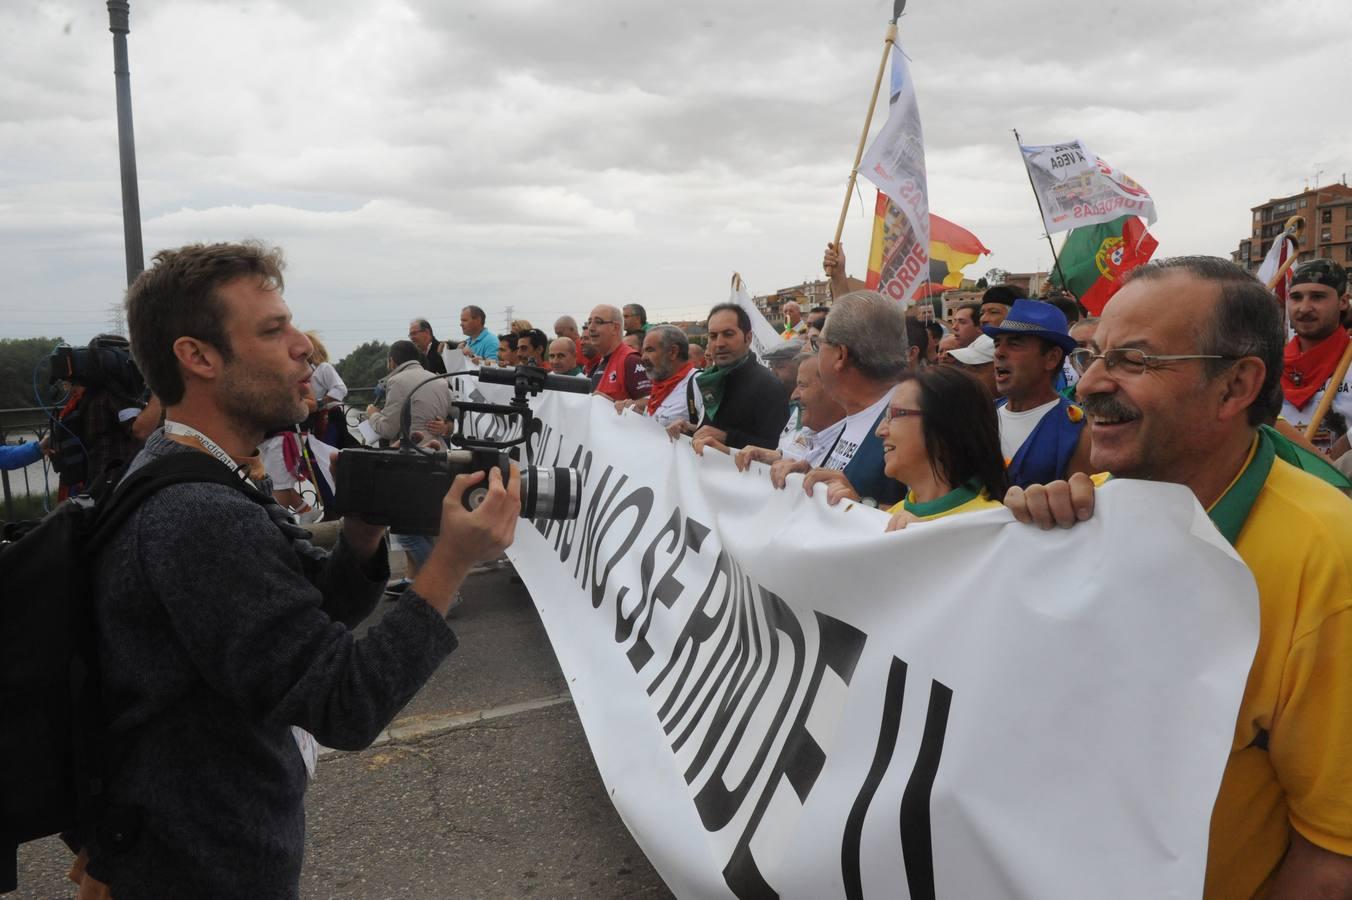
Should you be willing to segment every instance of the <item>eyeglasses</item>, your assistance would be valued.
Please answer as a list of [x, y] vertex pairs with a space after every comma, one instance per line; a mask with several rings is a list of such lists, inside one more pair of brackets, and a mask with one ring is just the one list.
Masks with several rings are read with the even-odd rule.
[[888, 406], [884, 412], [883, 417], [883, 424], [888, 424], [895, 419], [908, 417], [919, 417], [923, 415], [922, 411], [918, 409]]
[[600, 327], [606, 325], [617, 325], [621, 323], [613, 320], [592, 319], [583, 324], [593, 327]]
[[1169, 362], [1199, 359], [1236, 360], [1240, 357], [1206, 354], [1174, 355], [1151, 355], [1137, 348], [1116, 348], [1100, 353], [1095, 353], [1092, 348], [1083, 347], [1072, 350], [1069, 354], [1069, 361], [1076, 372], [1082, 375], [1098, 360], [1102, 360], [1108, 371], [1115, 371], [1125, 375], [1138, 375], [1149, 369], [1158, 368]]

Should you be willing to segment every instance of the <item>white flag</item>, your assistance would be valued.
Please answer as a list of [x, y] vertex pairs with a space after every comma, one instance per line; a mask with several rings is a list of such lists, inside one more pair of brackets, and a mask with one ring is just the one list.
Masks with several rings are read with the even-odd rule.
[[[1296, 253], [1295, 243], [1288, 237], [1284, 237], [1273, 243], [1255, 277], [1266, 286], [1271, 282], [1288, 258]], [[1288, 289], [1291, 283], [1292, 271], [1288, 268], [1283, 277], [1273, 288], [1278, 298], [1285, 302]]]
[[1142, 216], [1152, 225], [1158, 218], [1152, 198], [1143, 186], [1087, 149], [1080, 140], [1055, 145], [1019, 146], [1043, 212], [1044, 222], [1048, 234], [1090, 225], [1109, 223], [1125, 215]]
[[732, 293], [729, 301], [746, 310], [751, 323], [752, 348], [759, 360], [764, 361], [766, 352], [782, 344], [782, 337], [770, 324], [754, 303], [740, 275], [734, 273], [732, 280]]
[[903, 213], [911, 234], [900, 235], [896, 256], [903, 261], [898, 268], [899, 297], [910, 298], [916, 286], [928, 279], [930, 230], [923, 135], [916, 96], [904, 53], [898, 44], [893, 46], [889, 117], [862, 157], [859, 171], [889, 197]]

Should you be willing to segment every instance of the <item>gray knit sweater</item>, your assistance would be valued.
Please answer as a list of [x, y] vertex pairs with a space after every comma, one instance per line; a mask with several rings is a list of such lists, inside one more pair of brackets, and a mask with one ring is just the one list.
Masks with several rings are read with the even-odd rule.
[[[185, 483], [161, 490], [138, 509], [99, 557], [96, 572], [100, 662], [110, 723], [110, 801], [140, 810], [140, 827], [132, 847], [119, 851], [92, 841], [89, 872], [109, 884], [116, 900], [148, 898], [286, 898], [298, 896], [305, 830], [303, 799], [308, 777], [290, 726], [304, 727], [326, 746], [347, 750], [365, 748], [417, 691], [457, 643], [441, 615], [411, 591], [359, 641], [350, 631], [375, 608], [389, 573], [384, 547], [363, 567], [342, 541], [328, 558], [307, 545], [298, 552], [258, 504], [223, 484]], [[194, 451], [155, 433], [131, 468], [167, 454]]]

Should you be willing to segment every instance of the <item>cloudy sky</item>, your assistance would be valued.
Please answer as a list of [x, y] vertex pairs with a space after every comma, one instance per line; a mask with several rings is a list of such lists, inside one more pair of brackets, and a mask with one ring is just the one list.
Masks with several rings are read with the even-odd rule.
[[[477, 302], [500, 327], [507, 309], [549, 329], [558, 313], [584, 314], [597, 302], [643, 301], [655, 319], [691, 317], [726, 297], [733, 270], [758, 294], [819, 276], [822, 247], [832, 236], [880, 53], [891, 0], [618, 2], [603, 0], [132, 0], [131, 71], [145, 248], [251, 237], [282, 245], [289, 259], [287, 299], [301, 324], [320, 329], [339, 356], [363, 340], [402, 338], [409, 317], [425, 314], [443, 336], [457, 336], [459, 307]], [[993, 252], [967, 271], [1046, 269], [1051, 257], [1010, 130], [1017, 127], [1028, 144], [1077, 138], [1151, 190], [1159, 210], [1160, 254], [1229, 253], [1247, 232], [1250, 206], [1352, 173], [1352, 118], [1346, 97], [1352, 10], [1345, 0], [1061, 3], [914, 0], [900, 26], [925, 121], [931, 209], [975, 232]], [[105, 327], [125, 285], [110, 33], [101, 0], [6, 0], [0, 7], [0, 336], [57, 336], [81, 342]], [[844, 233], [851, 274], [864, 275], [873, 189], [865, 184]]]

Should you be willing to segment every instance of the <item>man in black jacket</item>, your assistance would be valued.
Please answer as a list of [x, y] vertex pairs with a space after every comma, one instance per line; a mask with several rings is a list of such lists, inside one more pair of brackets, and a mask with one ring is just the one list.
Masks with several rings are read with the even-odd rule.
[[767, 368], [759, 364], [751, 348], [751, 323], [747, 312], [736, 304], [727, 303], [714, 306], [708, 319], [708, 355], [713, 366], [696, 376], [696, 386], [703, 398], [704, 415], [693, 437], [697, 452], [707, 445], [720, 444], [734, 450], [750, 445], [774, 448], [788, 418], [788, 396], [778, 378]]
[[271, 491], [255, 449], [268, 429], [304, 419], [311, 343], [295, 326], [282, 296], [282, 260], [277, 252], [255, 244], [214, 244], [161, 252], [127, 292], [127, 315], [136, 362], [166, 408], [165, 427], [152, 434], [131, 468], [174, 454], [205, 453], [248, 482], [237, 488], [215, 483], [181, 483], [162, 489], [134, 511], [95, 562], [98, 651], [107, 724], [107, 802], [119, 825], [93, 831], [82, 848], [81, 897], [99, 896], [106, 885], [117, 898], [298, 897], [305, 829], [303, 797], [317, 755], [316, 741], [341, 750], [367, 747], [457, 645], [444, 617], [459, 585], [475, 562], [496, 557], [512, 540], [519, 512], [519, 478], [490, 474], [487, 498], [471, 514], [459, 501], [482, 476], [457, 476], [442, 506], [441, 540], [395, 607], [358, 638], [352, 630], [375, 609], [389, 574], [384, 528], [346, 516], [335, 551], [328, 557], [274, 525], [273, 516], [242, 491]]

